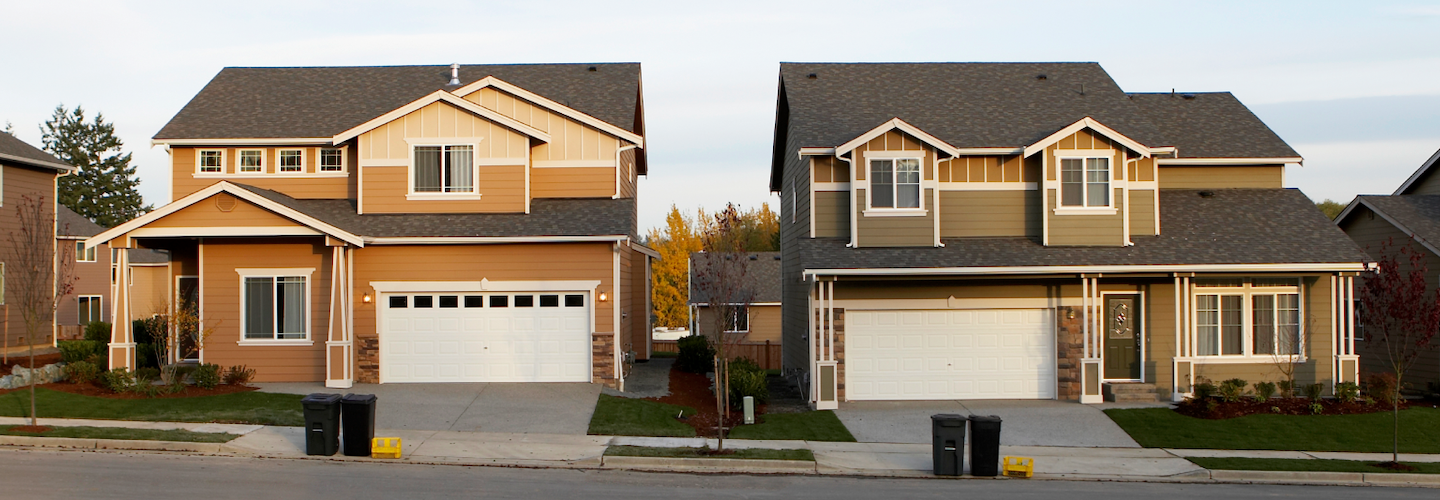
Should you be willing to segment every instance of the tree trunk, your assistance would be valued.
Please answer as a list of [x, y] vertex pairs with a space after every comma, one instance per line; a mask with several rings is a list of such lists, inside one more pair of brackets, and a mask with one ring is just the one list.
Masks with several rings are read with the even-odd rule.
[[1400, 395], [1400, 390], [1398, 380], [1394, 390], [1394, 398], [1392, 402], [1393, 432], [1392, 441], [1392, 462], [1398, 463], [1398, 402]]
[[724, 420], [723, 401], [721, 389], [721, 365], [720, 356], [714, 358], [715, 375], [713, 383], [715, 390], [718, 414], [717, 423], [717, 447], [716, 451], [723, 450], [723, 446], [724, 434], [723, 430], [724, 426]]
[[31, 422], [32, 427], [38, 426], [36, 411], [35, 391], [36, 375], [34, 363], [34, 346], [33, 339], [31, 339], [29, 351], [30, 385], [30, 400], [31, 406], [30, 410]]

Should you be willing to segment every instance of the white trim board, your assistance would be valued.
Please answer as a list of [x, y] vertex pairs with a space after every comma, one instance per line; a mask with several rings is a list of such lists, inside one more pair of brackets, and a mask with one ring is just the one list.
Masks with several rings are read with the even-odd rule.
[[1366, 263], [1294, 263], [1290, 264], [1215, 264], [1193, 265], [1112, 265], [1090, 266], [1038, 266], [990, 267], [934, 268], [862, 268], [840, 269], [807, 269], [802, 272], [806, 276], [939, 276], [996, 275], [1069, 274], [1121, 273], [1153, 273], [1226, 272], [1242, 273], [1265, 272], [1363, 272], [1371, 267]]
[[1149, 157], [1152, 149], [1132, 139], [1131, 139], [1088, 116], [1024, 148], [1023, 156], [1028, 157], [1065, 138], [1085, 128], [1089, 128], [1126, 147], [1141, 154], [1141, 157]]
[[372, 281], [367, 283], [378, 293], [469, 292], [534, 292], [557, 291], [593, 291], [601, 284], [601, 280], [547, 280], [525, 281], [491, 281], [483, 278], [481, 281]]
[[1162, 166], [1183, 166], [1187, 165], [1202, 166], [1229, 165], [1264, 165], [1303, 164], [1303, 157], [1285, 157], [1263, 158], [1250, 157], [1252, 158], [1159, 158], [1155, 159], [1156, 164]]
[[236, 236], [240, 237], [249, 236], [311, 236], [325, 234], [314, 229], [303, 226], [240, 226], [238, 227], [181, 227], [139, 228], [130, 232], [131, 237], [219, 237]]
[[960, 155], [956, 148], [914, 126], [909, 124], [897, 117], [886, 122], [835, 148], [835, 154], [845, 154], [877, 137], [891, 130], [898, 130], [915, 137], [927, 144], [945, 153], [953, 158]]
[[157, 145], [174, 146], [260, 146], [283, 145], [316, 145], [325, 146], [332, 145], [332, 138], [326, 137], [316, 137], [314, 138], [206, 138], [184, 139], [155, 139], [151, 140], [152, 147]]
[[307, 226], [327, 235], [332, 236], [357, 246], [363, 246], [364, 242], [359, 236], [339, 229], [333, 226], [226, 181], [221, 181], [132, 220], [103, 232], [86, 240], [86, 248], [105, 243], [206, 199], [216, 194], [224, 192]]
[[617, 242], [628, 241], [630, 237], [622, 235], [601, 235], [599, 236], [510, 236], [488, 237], [365, 237], [366, 244], [381, 245], [442, 244], [496, 244], [519, 243], [544, 243]]
[[540, 106], [561, 115], [591, 126], [617, 137], [635, 144], [640, 148], [644, 149], [644, 138], [637, 134], [529, 91], [523, 88], [492, 76], [488, 76], [455, 90], [453, 94], [462, 98], [488, 87], [493, 87]]
[[34, 167], [50, 168], [64, 172], [71, 173], [77, 172], [79, 168], [67, 164], [56, 162], [51, 162], [27, 158], [19, 156], [0, 153], [0, 159], [8, 160], [13, 162], [20, 163], [27, 166]]

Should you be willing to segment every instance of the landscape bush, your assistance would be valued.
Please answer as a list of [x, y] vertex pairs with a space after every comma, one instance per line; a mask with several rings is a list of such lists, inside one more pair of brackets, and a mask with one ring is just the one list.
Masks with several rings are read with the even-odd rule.
[[1276, 384], [1273, 382], [1256, 382], [1253, 386], [1255, 397], [1258, 401], [1265, 401], [1270, 399], [1274, 396], [1276, 389]]
[[1396, 384], [1394, 375], [1390, 373], [1376, 373], [1368, 376], [1366, 380], [1366, 393], [1370, 395], [1375, 401], [1388, 407], [1393, 405], [1395, 401], [1395, 390]]
[[1289, 380], [1282, 380], [1278, 382], [1278, 386], [1280, 397], [1285, 398], [1289, 398], [1294, 397], [1294, 389], [1293, 382]]
[[734, 360], [729, 364], [729, 377], [731, 405], [739, 409], [743, 403], [743, 397], [748, 396], [753, 397], [757, 404], [768, 402], [769, 388], [767, 377], [767, 371], [750, 359], [742, 357]]
[[1205, 400], [1210, 398], [1216, 394], [1217, 390], [1216, 386], [1211, 382], [1209, 380], [1202, 377], [1197, 380], [1192, 389], [1193, 397], [1199, 400]]
[[255, 374], [255, 369], [249, 369], [246, 365], [235, 365], [226, 370], [223, 379], [223, 383], [229, 385], [246, 385], [252, 380]]
[[196, 386], [207, 390], [212, 389], [218, 386], [221, 380], [221, 367], [215, 364], [205, 363], [198, 365], [192, 374]]
[[1306, 398], [1312, 401], [1319, 401], [1323, 396], [1324, 383], [1307, 384], [1304, 388], [1304, 393]]
[[143, 367], [141, 368], [137, 368], [134, 372], [134, 378], [137, 385], [148, 384], [160, 378], [160, 371], [158, 368], [148, 367]]
[[677, 340], [678, 355], [675, 366], [680, 370], [691, 373], [705, 373], [713, 370], [715, 352], [709, 341], [705, 336], [697, 335], [690, 335]]
[[1343, 402], [1350, 403], [1356, 402], [1359, 398], [1359, 385], [1352, 382], [1343, 382], [1335, 385], [1335, 395], [1337, 399]]
[[101, 371], [99, 367], [89, 362], [83, 361], [79, 361], [67, 362], [65, 369], [66, 378], [70, 381], [77, 384], [85, 384], [94, 382], [101, 376]]
[[84, 336], [85, 340], [99, 342], [108, 346], [111, 339], [111, 334], [112, 326], [109, 322], [97, 321], [86, 324], [84, 330]]
[[1223, 381], [1218, 388], [1218, 393], [1223, 401], [1228, 402], [1239, 402], [1244, 396], [1245, 389], [1248, 385], [1247, 381], [1237, 378], [1233, 378], [1228, 380]]
[[57, 346], [60, 352], [62, 361], [66, 363], [71, 363], [88, 360], [92, 356], [99, 355], [105, 352], [107, 344], [89, 340], [68, 340], [57, 342]]
[[121, 393], [129, 391], [136, 385], [136, 379], [134, 374], [126, 367], [117, 368], [101, 373], [99, 380], [101, 386], [115, 393]]

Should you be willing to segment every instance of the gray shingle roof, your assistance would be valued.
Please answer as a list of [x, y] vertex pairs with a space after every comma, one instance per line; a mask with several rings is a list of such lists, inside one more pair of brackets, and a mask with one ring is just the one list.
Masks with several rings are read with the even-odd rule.
[[161, 264], [170, 262], [170, 256], [168, 251], [139, 248], [129, 249], [129, 260], [131, 264]]
[[636, 204], [633, 198], [607, 199], [534, 199], [531, 204], [531, 213], [389, 214], [358, 214], [353, 200], [297, 200], [281, 193], [246, 185], [237, 185], [259, 195], [356, 235], [371, 237], [426, 237], [575, 236], [624, 235], [636, 237]]
[[[753, 302], [780, 302], [782, 298], [782, 282], [780, 252], [748, 252], [740, 255], [746, 264], [744, 280], [745, 288], [754, 292]], [[702, 275], [705, 262], [717, 254], [697, 252], [691, 254], [690, 279], [691, 284], [689, 302], [693, 304], [709, 302], [705, 293], [703, 283], [707, 277]], [[734, 254], [727, 254], [727, 257], [734, 257]]]
[[1176, 146], [1180, 157], [1222, 158], [1227, 157], [1296, 157], [1301, 156], [1228, 91], [1207, 93], [1131, 93], [1130, 98], [1160, 130], [1169, 142], [1168, 146]]
[[0, 132], [0, 160], [6, 160], [31, 166], [59, 170], [70, 170], [70, 166], [66, 164], [61, 160], [5, 132]]
[[[331, 137], [435, 91], [449, 87], [450, 67], [438, 66], [224, 68], [155, 135], [155, 139], [270, 138]], [[462, 85], [493, 76], [627, 130], [643, 134], [639, 121], [640, 64], [636, 63], [607, 63], [603, 64], [555, 64], [461, 65], [459, 74]]]
[[806, 269], [1054, 266], [1109, 265], [1331, 263], [1356, 263], [1369, 261], [1365, 253], [1332, 222], [1325, 217], [1302, 192], [1292, 189], [1222, 189], [1206, 190], [1214, 195], [1204, 198], [1195, 190], [1161, 190], [1160, 197], [1162, 236], [1132, 236], [1133, 247], [1046, 247], [1028, 238], [970, 238], [944, 239], [944, 248], [846, 248], [844, 239], [799, 239], [800, 258]]
[[57, 236], [88, 237], [97, 235], [104, 231], [104, 227], [82, 216], [66, 206], [58, 203], [56, 207], [57, 229]]
[[1370, 195], [1361, 195], [1360, 201], [1414, 233], [1416, 237], [1433, 246], [1440, 246], [1440, 195], [1392, 195], [1388, 196]]

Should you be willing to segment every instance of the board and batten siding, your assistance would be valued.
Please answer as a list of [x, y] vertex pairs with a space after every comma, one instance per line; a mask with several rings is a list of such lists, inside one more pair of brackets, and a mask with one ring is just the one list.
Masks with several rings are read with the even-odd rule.
[[1004, 156], [964, 156], [956, 158], [947, 158], [939, 161], [938, 172], [940, 182], [1034, 182], [1038, 180], [1038, 169], [1033, 168], [1018, 155], [1008, 155]]
[[941, 190], [940, 195], [940, 220], [941, 238], [974, 237], [1039, 237], [1041, 233], [1041, 210], [1038, 190], [974, 191]]
[[[922, 188], [922, 207], [925, 211], [924, 216], [866, 216], [868, 201], [868, 189], [856, 189], [856, 206], [851, 208], [850, 215], [856, 218], [856, 242], [859, 247], [877, 247], [934, 246], [936, 239], [935, 231], [936, 199], [934, 188]], [[868, 151], [902, 151], [913, 152], [921, 158], [922, 186], [931, 185], [935, 180], [935, 149], [915, 138], [902, 132], [891, 130], [855, 148], [850, 154], [855, 160], [855, 177], [868, 185], [869, 162], [865, 156]]]
[[[357, 153], [353, 140], [341, 146], [346, 150], [345, 174], [318, 173], [319, 149], [331, 149], [331, 146], [317, 145], [286, 147], [261, 146], [253, 147], [228, 146], [224, 147], [204, 147], [172, 146], [169, 151], [172, 171], [172, 200], [179, 199], [222, 180], [280, 192], [297, 199], [340, 199], [353, 198], [356, 192], [355, 174]], [[199, 149], [210, 150], [221, 150], [225, 151], [224, 172], [217, 174], [198, 174], [196, 169], [197, 153]], [[282, 149], [298, 149], [305, 151], [304, 172], [296, 174], [277, 172], [277, 150]], [[260, 149], [264, 151], [264, 173], [238, 174], [238, 150]]]
[[549, 134], [552, 139], [547, 143], [537, 144], [532, 152], [532, 156], [535, 161], [584, 160], [607, 160], [613, 163], [616, 158], [616, 150], [622, 145], [619, 139], [589, 126], [497, 89], [488, 87], [465, 96], [466, 100], [473, 102]]
[[1159, 189], [1216, 189], [1239, 188], [1283, 188], [1284, 165], [1238, 166], [1185, 166], [1167, 165], [1160, 167]]

